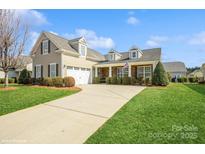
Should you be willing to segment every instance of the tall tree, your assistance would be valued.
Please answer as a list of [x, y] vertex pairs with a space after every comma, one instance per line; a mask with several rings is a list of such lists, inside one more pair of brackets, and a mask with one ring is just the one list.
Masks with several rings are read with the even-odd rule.
[[20, 17], [16, 14], [14, 10], [0, 10], [0, 70], [2, 70], [5, 74], [5, 87], [9, 86], [8, 85], [8, 72], [12, 69], [16, 69], [22, 66], [23, 62], [21, 59], [23, 53], [25, 48], [25, 44], [27, 40], [28, 32], [28, 26], [24, 23], [22, 21]]

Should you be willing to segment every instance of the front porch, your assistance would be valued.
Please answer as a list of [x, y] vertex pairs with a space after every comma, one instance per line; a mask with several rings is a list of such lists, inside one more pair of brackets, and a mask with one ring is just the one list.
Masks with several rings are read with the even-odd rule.
[[117, 64], [113, 65], [109, 64], [111, 65], [105, 66], [96, 66], [95, 69], [95, 77], [99, 77], [101, 83], [105, 83], [107, 77], [115, 77], [119, 78], [128, 77], [134, 78], [136, 79], [146, 81], [144, 80], [149, 79], [151, 82], [153, 71], [153, 64], [130, 64], [127, 66], [123, 65], [125, 64], [115, 65]]

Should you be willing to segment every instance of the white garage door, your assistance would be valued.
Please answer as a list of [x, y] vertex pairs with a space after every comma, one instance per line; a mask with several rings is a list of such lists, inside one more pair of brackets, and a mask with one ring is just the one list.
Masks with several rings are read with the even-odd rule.
[[90, 80], [91, 75], [90, 71], [91, 73], [90, 69], [86, 68], [72, 67], [67, 67], [67, 76], [72, 76], [75, 80], [76, 85], [83, 84], [88, 84]]

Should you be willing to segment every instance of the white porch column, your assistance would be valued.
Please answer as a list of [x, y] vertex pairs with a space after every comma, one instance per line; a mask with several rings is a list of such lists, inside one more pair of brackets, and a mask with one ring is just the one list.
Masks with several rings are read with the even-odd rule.
[[128, 77], [131, 77], [131, 65], [129, 65], [128, 68]]
[[95, 67], [95, 77], [98, 77], [98, 69], [99, 68]]
[[113, 67], [109, 66], [109, 77], [112, 77], [112, 68]]

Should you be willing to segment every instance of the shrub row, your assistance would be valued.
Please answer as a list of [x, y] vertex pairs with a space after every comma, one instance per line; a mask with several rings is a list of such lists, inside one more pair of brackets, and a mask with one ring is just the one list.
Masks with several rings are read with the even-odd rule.
[[71, 87], [75, 86], [75, 81], [73, 77], [63, 77], [65, 78], [58, 77], [52, 78], [48, 77], [46, 78], [39, 78], [37, 79], [33, 78], [31, 79], [31, 83], [35, 85], [49, 86], [62, 87]]
[[[9, 78], [8, 81], [10, 83], [15, 83], [15, 78]], [[0, 84], [4, 84], [5, 79], [4, 78], [0, 78]]]
[[[152, 81], [148, 78], [144, 80], [142, 79], [144, 78], [140, 78], [128, 77], [126, 76], [121, 78], [119, 77], [107, 77], [105, 81], [107, 85], [108, 84], [112, 84], [125, 85], [151, 85], [152, 83]], [[94, 85], [95, 84], [99, 84], [100, 83], [100, 79], [99, 77], [95, 77], [93, 80]]]
[[187, 82], [194, 83], [198, 82], [198, 78], [194, 77], [187, 78], [185, 77], [181, 77], [179, 78], [175, 79], [177, 78], [173, 78], [172, 77], [171, 82], [176, 82], [183, 83]]

